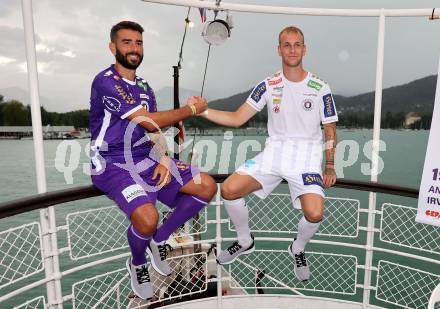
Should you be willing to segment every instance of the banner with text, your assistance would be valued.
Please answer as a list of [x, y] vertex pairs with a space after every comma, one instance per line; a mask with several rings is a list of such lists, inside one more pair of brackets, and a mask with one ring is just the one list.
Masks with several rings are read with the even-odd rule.
[[437, 82], [434, 106], [428, 143], [419, 194], [418, 205], [418, 210], [416, 218], [416, 222], [440, 226], [440, 58], [439, 61], [439, 73], [437, 77]]

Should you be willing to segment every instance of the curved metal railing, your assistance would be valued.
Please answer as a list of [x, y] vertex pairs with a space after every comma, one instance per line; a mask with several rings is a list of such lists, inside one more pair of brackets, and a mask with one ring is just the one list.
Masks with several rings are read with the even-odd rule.
[[[55, 191], [47, 193], [34, 195], [29, 197], [17, 199], [16, 200], [0, 203], [0, 219], [18, 214], [59, 204], [102, 195], [104, 194], [92, 185], [73, 188]], [[418, 197], [418, 189], [413, 188], [373, 182], [338, 179], [334, 187], [371, 192], [383, 193], [416, 198]], [[218, 182], [223, 182], [228, 175], [224, 174], [217, 174], [212, 176]]]
[[[373, 248], [366, 245], [366, 217], [368, 210], [359, 199], [330, 197], [326, 199], [326, 217], [311, 245], [309, 254], [314, 278], [307, 283], [297, 282], [291, 270], [291, 262], [285, 247], [292, 239], [301, 213], [291, 208], [290, 194], [273, 194], [263, 201], [250, 196], [248, 202], [250, 213], [250, 228], [256, 236], [258, 249], [253, 253], [224, 268], [209, 269], [208, 264], [214, 262], [214, 257], [205, 251], [215, 243], [219, 248], [223, 241], [233, 241], [233, 226], [220, 210], [221, 201], [219, 193], [213, 203], [217, 207], [206, 209], [199, 219], [181, 230], [180, 235], [187, 238], [185, 245], [179, 244], [179, 237], [173, 238], [174, 256], [169, 259], [174, 272], [172, 279], [153, 275], [153, 282], [158, 298], [153, 305], [165, 304], [202, 297], [210, 296], [219, 288], [217, 307], [221, 308], [222, 286], [230, 291], [251, 292], [257, 289], [277, 293], [350, 300], [359, 303], [363, 301], [361, 291], [367, 288], [375, 293], [368, 303], [385, 308], [421, 308], [426, 306], [431, 292], [440, 281], [439, 262], [439, 247], [440, 231], [431, 226], [419, 224], [414, 221], [416, 208], [384, 202], [375, 213], [378, 217], [374, 228], [375, 242]], [[46, 308], [61, 303], [67, 308], [94, 308], [147, 307], [138, 300], [126, 296], [130, 294], [128, 277], [120, 259], [129, 256], [125, 238], [126, 219], [116, 206], [111, 206], [70, 212], [65, 217], [65, 224], [56, 228], [61, 249], [52, 253], [59, 255], [62, 271], [58, 274], [43, 275], [44, 257], [41, 241], [42, 236], [39, 222], [32, 222], [0, 232], [0, 254], [3, 258], [0, 264], [0, 303], [8, 306], [20, 304], [17, 308]], [[35, 209], [101, 195], [92, 185], [39, 195], [0, 204], [0, 216], [4, 218]], [[417, 197], [417, 189], [339, 179], [336, 187], [413, 197]], [[62, 300], [47, 299], [35, 290], [54, 279], [59, 279], [70, 288], [64, 288]], [[363, 272], [372, 271], [375, 281], [374, 286], [365, 287], [362, 283]], [[369, 266], [364, 263], [364, 254], [369, 250], [374, 250], [374, 265]], [[260, 283], [255, 283], [255, 274], [264, 271], [264, 276]], [[219, 183], [228, 175], [214, 175]], [[199, 251], [193, 249], [195, 245], [207, 247]], [[167, 210], [163, 205], [158, 205], [160, 212]], [[193, 274], [202, 272], [205, 276], [197, 276]], [[30, 296], [37, 296], [29, 301]]]

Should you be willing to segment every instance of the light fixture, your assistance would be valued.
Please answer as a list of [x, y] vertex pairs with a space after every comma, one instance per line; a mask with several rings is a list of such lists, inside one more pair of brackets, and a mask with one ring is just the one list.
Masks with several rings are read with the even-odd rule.
[[186, 18], [185, 21], [187, 25], [189, 28], [193, 28], [194, 26], [194, 22], [193, 22], [188, 18]]
[[220, 19], [215, 19], [215, 20], [208, 22], [204, 28], [202, 32], [202, 35], [204, 39], [208, 44], [215, 45], [219, 45], [225, 42], [228, 37], [230, 37], [230, 33], [231, 29], [230, 25], [225, 21]]

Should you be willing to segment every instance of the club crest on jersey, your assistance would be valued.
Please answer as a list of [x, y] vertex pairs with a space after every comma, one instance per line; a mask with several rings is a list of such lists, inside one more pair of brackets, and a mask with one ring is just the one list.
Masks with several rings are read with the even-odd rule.
[[335, 107], [334, 104], [333, 99], [331, 94], [330, 93], [328, 94], [323, 96], [324, 108], [324, 116], [327, 117], [331, 117], [336, 115]]
[[317, 173], [304, 173], [303, 175], [302, 173], [303, 184], [306, 185], [317, 185], [321, 187], [323, 187], [323, 181], [321, 175]]
[[277, 104], [273, 107], [273, 111], [276, 113], [279, 113], [280, 111], [280, 106], [281, 105]]
[[303, 102], [303, 109], [306, 111], [311, 111], [313, 108], [313, 101], [309, 99], [305, 99]]
[[147, 101], [141, 101], [141, 104], [143, 108], [147, 111], [149, 111], [149, 106]]
[[115, 98], [111, 97], [103, 96], [103, 97], [102, 101], [106, 108], [111, 111], [120, 112], [120, 109], [121, 105], [120, 101]]
[[135, 103], [135, 99], [132, 96], [128, 95], [120, 85], [115, 85], [114, 87], [120, 97], [124, 99], [124, 101], [128, 104], [133, 104]]
[[266, 91], [266, 85], [264, 81], [263, 81], [255, 88], [251, 95], [251, 97], [254, 101], [258, 103], [261, 99], [261, 98], [264, 94]]

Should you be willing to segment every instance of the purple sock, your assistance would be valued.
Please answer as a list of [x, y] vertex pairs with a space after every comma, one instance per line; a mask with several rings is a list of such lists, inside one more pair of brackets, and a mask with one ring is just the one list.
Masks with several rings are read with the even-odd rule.
[[128, 242], [131, 250], [132, 256], [132, 264], [136, 266], [144, 264], [147, 262], [145, 255], [146, 249], [151, 239], [151, 236], [146, 236], [137, 231], [131, 224], [128, 228], [127, 233]]
[[153, 237], [155, 242], [161, 242], [167, 240], [172, 233], [174, 232], [183, 224], [199, 212], [208, 202], [198, 197], [190, 195], [185, 194], [181, 194], [176, 198], [175, 205], [176, 205], [173, 212], [168, 218], [156, 231]]

